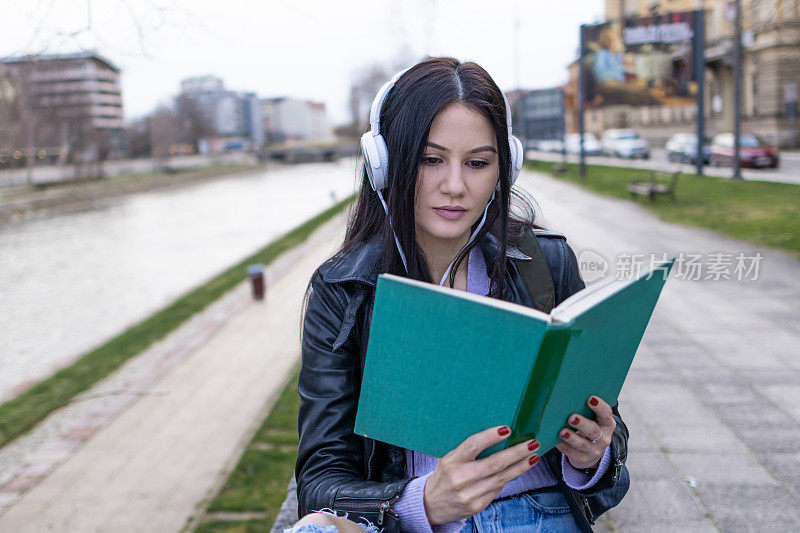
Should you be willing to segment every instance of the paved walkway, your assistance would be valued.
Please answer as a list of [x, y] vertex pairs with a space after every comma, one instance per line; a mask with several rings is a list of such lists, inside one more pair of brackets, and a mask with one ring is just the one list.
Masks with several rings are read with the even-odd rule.
[[[664, 222], [632, 202], [603, 198], [552, 178], [527, 174], [520, 179], [542, 206], [546, 224], [565, 233], [579, 257], [590, 257], [590, 249], [607, 258], [612, 276], [625, 257], [616, 254], [657, 253], [702, 255], [701, 280], [675, 276], [667, 283], [621, 395], [619, 408], [631, 431], [629, 467], [632, 479], [631, 490], [621, 505], [607, 514], [598, 528], [619, 531], [800, 531], [800, 302], [800, 263], [788, 255], [719, 236], [711, 232]], [[735, 279], [714, 281], [714, 253], [751, 256], [762, 253], [757, 280], [736, 280], [732, 268], [726, 270]]]
[[[519, 181], [540, 201], [547, 226], [565, 232], [582, 260], [588, 261], [591, 249], [607, 259], [612, 275], [625, 253], [700, 254], [702, 279], [694, 281], [678, 277], [668, 282], [620, 399], [621, 411], [631, 430], [629, 466], [633, 485], [622, 505], [606, 514], [596, 530], [633, 531], [786, 531], [800, 528], [800, 288], [800, 263], [790, 256], [718, 236], [711, 232], [662, 222], [634, 203], [604, 198], [547, 177], [524, 173]], [[0, 531], [178, 531], [232, 464], [297, 357], [300, 297], [311, 272], [337, 239], [320, 232], [315, 238], [329, 247], [307, 256], [270, 288], [266, 305], [250, 303], [221, 326], [206, 343], [170, 369], [141, 397], [0, 516]], [[713, 270], [711, 253], [762, 254], [757, 280], [704, 280]]]
[[[225, 323], [209, 335], [207, 341], [165, 371], [134, 402], [75, 451], [73, 446], [61, 465], [14, 501], [0, 519], [0, 532], [4, 532], [179, 531], [225, 473], [231, 469], [295, 365], [299, 352], [299, 323], [302, 297], [313, 270], [329, 255], [342, 236], [343, 220], [340, 216], [316, 232], [308, 244], [291, 255], [292, 262], [282, 261], [284, 275], [272, 268], [266, 301], [260, 304], [248, 299], [246, 283], [235, 290], [234, 298], [246, 299]], [[47, 441], [38, 448], [38, 463], [46, 466]], [[29, 472], [11, 483], [24, 486], [36, 472]], [[56, 457], [63, 458], [63, 450], [56, 450]]]

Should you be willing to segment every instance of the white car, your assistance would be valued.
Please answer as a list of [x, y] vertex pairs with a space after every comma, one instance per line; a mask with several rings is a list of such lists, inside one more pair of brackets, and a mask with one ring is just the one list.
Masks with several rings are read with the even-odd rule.
[[538, 150], [545, 152], [559, 152], [562, 150], [563, 142], [559, 139], [540, 140]]
[[610, 156], [629, 159], [640, 158], [648, 159], [650, 156], [650, 150], [647, 142], [638, 135], [635, 131], [628, 129], [611, 129], [605, 131], [602, 136], [601, 143], [603, 153]]
[[[584, 153], [587, 155], [598, 155], [601, 151], [601, 147], [596, 137], [591, 133], [586, 132], [583, 137]], [[566, 135], [566, 151], [571, 154], [580, 154], [580, 140], [581, 136], [577, 133]]]

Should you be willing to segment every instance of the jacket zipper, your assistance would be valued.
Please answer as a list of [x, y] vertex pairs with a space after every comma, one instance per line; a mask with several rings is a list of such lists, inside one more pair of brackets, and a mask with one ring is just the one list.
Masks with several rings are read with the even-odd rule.
[[338, 499], [335, 504], [336, 509], [348, 509], [354, 511], [363, 511], [366, 509], [370, 512], [374, 510], [378, 513], [378, 525], [382, 526], [386, 515], [392, 516], [398, 518], [397, 513], [390, 506], [400, 499], [400, 495], [396, 495], [389, 500], [384, 501], [378, 500], [375, 501], [362, 499]]
[[622, 462], [618, 456], [614, 462], [614, 470], [612, 478], [613, 483], [616, 484], [620, 477], [621, 471], [624, 465], [623, 460]]
[[371, 468], [375, 450], [375, 443], [374, 441], [370, 441], [370, 451], [367, 463], [367, 480], [371, 480], [372, 479], [371, 474]]

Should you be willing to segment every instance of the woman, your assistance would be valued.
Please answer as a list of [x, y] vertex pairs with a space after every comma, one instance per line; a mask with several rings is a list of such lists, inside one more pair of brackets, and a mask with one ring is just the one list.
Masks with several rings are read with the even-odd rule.
[[[591, 519], [619, 502], [627, 489], [626, 455], [627, 431], [616, 410], [594, 395], [587, 401], [597, 420], [572, 415], [561, 435], [563, 440], [540, 461], [536, 440], [524, 442], [479, 460], [478, 453], [510, 436], [504, 421], [470, 437], [441, 460], [353, 434], [377, 274], [388, 272], [528, 305], [535, 305], [520, 271], [531, 258], [517, 250], [526, 229], [532, 228], [533, 210], [528, 202], [526, 216], [511, 215], [511, 186], [521, 166], [522, 146], [511, 136], [507, 103], [491, 77], [478, 65], [449, 58], [430, 58], [397, 75], [379, 91], [371, 113], [372, 130], [361, 140], [366, 160], [359, 199], [352, 213], [342, 248], [312, 275], [305, 312], [300, 379], [299, 447], [296, 474], [301, 519], [292, 531], [481, 531], [489, 523], [503, 531], [587, 531]], [[583, 287], [575, 257], [562, 236], [542, 232], [536, 240], [549, 268], [556, 304]]]

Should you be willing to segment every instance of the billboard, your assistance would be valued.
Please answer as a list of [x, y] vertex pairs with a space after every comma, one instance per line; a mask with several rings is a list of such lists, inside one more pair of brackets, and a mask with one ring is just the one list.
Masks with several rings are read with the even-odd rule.
[[587, 108], [615, 105], [649, 106], [654, 105], [684, 105], [694, 103], [697, 92], [697, 86], [693, 63], [696, 33], [694, 12], [664, 14], [621, 21], [612, 21], [595, 25], [585, 25], [581, 27], [582, 59], [582, 69], [585, 104]]

